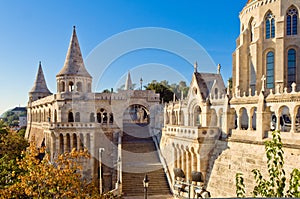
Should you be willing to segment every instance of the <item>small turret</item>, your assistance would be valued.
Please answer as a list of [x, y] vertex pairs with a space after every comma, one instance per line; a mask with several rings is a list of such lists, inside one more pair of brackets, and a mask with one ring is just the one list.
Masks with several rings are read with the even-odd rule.
[[133, 90], [133, 86], [130, 74], [129, 70], [128, 72], [125, 84], [125, 88], [123, 89], [128, 90]]
[[33, 101], [37, 100], [41, 98], [43, 98], [52, 94], [47, 87], [47, 85], [44, 76], [41, 64], [41, 62], [39, 62], [39, 65], [37, 74], [35, 82], [33, 87], [29, 93], [29, 101]]
[[56, 75], [57, 83], [58, 86], [57, 91], [58, 93], [67, 92], [91, 92], [92, 77], [91, 76], [88, 72], [85, 67], [80, 48], [76, 32], [75, 25], [74, 27], [69, 46], [64, 65], [60, 72]]

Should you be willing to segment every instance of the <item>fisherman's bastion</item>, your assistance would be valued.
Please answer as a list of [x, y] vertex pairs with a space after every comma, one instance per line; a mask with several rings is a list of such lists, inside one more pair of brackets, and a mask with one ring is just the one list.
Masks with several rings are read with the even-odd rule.
[[[272, 131], [280, 130], [284, 148], [285, 168], [287, 174], [294, 168], [299, 168], [300, 148], [300, 65], [300, 45], [299, 18], [300, 0], [249, 0], [239, 14], [240, 22], [240, 34], [236, 41], [236, 48], [232, 56], [232, 83], [225, 83], [220, 73], [220, 64], [215, 73], [202, 73], [200, 60], [195, 64], [187, 97], [174, 97], [173, 101], [166, 103], [160, 103], [160, 96], [151, 90], [134, 90], [129, 72], [125, 84], [125, 89], [117, 92], [99, 93], [92, 92], [92, 77], [85, 66], [80, 49], [75, 27], [73, 31], [65, 62], [61, 70], [56, 74], [57, 90], [54, 94], [48, 90], [41, 64], [33, 87], [30, 92], [27, 110], [28, 118], [26, 137], [35, 140], [38, 146], [44, 145], [54, 160], [59, 154], [75, 149], [88, 149], [93, 158], [88, 160], [82, 160], [84, 176], [88, 179], [98, 179], [101, 193], [116, 189], [129, 198], [143, 192], [143, 179], [146, 172], [150, 180], [149, 195], [170, 194], [178, 194], [178, 176], [186, 182], [191, 182], [192, 197], [197, 197], [197, 187], [208, 191], [212, 197], [236, 197], [235, 177], [236, 173], [244, 173], [247, 196], [256, 184], [251, 170], [258, 168], [266, 175], [267, 169], [264, 142], [272, 138]], [[201, 173], [197, 182], [195, 175]]]

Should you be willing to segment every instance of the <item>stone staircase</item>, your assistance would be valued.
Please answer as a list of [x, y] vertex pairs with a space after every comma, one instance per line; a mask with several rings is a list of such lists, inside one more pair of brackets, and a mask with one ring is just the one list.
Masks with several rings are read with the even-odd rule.
[[132, 196], [143, 196], [144, 194], [143, 180], [146, 173], [147, 173], [149, 181], [148, 195], [170, 195], [170, 191], [164, 171], [159, 159], [155, 146], [152, 139], [149, 134], [148, 126], [139, 126], [135, 124], [128, 124], [124, 125], [124, 131], [122, 141], [122, 161], [123, 177], [122, 175], [123, 192], [125, 197]]

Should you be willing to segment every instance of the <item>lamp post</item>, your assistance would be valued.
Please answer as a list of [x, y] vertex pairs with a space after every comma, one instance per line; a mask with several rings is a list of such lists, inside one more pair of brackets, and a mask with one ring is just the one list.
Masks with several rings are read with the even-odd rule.
[[104, 148], [99, 148], [99, 191], [101, 195], [102, 193], [103, 186], [102, 183], [103, 185], [102, 178], [102, 153], [104, 150]]
[[146, 173], [143, 181], [144, 191], [144, 199], [147, 199], [147, 191], [149, 184], [149, 180], [147, 175]]
[[141, 88], [140, 90], [142, 90], [142, 86], [143, 80], [141, 76], [140, 80], [140, 84]]

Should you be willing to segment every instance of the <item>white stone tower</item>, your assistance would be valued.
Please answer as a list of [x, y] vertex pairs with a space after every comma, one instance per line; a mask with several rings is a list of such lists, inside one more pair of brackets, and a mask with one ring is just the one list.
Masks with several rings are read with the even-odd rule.
[[73, 28], [73, 34], [72, 34], [69, 46], [64, 65], [60, 72], [56, 75], [57, 85], [57, 93], [71, 93], [75, 92], [80, 93], [91, 93], [92, 77], [87, 71], [84, 64], [79, 44], [76, 33], [75, 25]]
[[133, 90], [133, 86], [130, 73], [128, 70], [127, 78], [126, 79], [125, 86], [124, 90]]
[[52, 94], [49, 90], [46, 83], [42, 68], [41, 63], [40, 61], [37, 74], [35, 82], [33, 87], [29, 93], [29, 101], [34, 101], [43, 98]]

